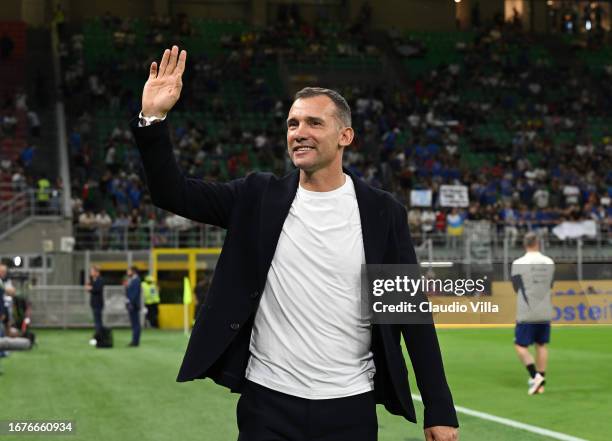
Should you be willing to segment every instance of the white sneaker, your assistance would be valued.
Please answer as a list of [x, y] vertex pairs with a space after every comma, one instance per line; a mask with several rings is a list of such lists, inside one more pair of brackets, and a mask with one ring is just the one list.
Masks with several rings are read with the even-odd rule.
[[89, 340], [89, 344], [92, 346], [96, 346], [97, 342], [98, 341], [94, 338], [93, 338]]
[[[544, 386], [545, 382], [543, 382], [541, 386], [539, 388], [534, 394], [540, 394], [544, 393], [545, 388]], [[528, 388], [531, 388], [533, 385], [535, 380], [533, 378], [529, 378], [527, 384], [528, 384]]]
[[528, 395], [532, 395], [536, 394], [543, 385], [545, 381], [545, 377], [543, 376], [539, 373], [537, 373], [535, 377], [528, 382], [529, 386], [528, 391]]

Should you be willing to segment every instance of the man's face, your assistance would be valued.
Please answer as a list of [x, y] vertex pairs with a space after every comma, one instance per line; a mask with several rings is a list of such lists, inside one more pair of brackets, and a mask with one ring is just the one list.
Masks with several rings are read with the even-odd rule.
[[6, 276], [7, 272], [7, 267], [4, 265], [0, 265], [0, 278], [4, 278]]
[[342, 148], [350, 144], [352, 140], [352, 129], [343, 127], [338, 119], [336, 106], [330, 98], [324, 95], [297, 99], [290, 109], [287, 121], [287, 143], [289, 156], [296, 167], [307, 172], [313, 172], [329, 166], [333, 163], [341, 164]]

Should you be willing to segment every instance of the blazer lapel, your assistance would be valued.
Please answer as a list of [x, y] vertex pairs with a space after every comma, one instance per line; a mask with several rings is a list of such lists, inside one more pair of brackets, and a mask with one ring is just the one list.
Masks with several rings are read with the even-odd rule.
[[258, 240], [259, 254], [258, 263], [258, 285], [261, 290], [264, 288], [267, 276], [282, 229], [283, 225], [295, 196], [297, 190], [299, 178], [299, 170], [296, 169], [280, 179], [273, 178], [270, 180], [267, 188], [263, 195], [260, 210], [260, 232]]
[[385, 215], [384, 199], [375, 193], [368, 185], [355, 175], [346, 169], [344, 171], [353, 179], [360, 215], [363, 240], [366, 264], [374, 264], [383, 263], [382, 261], [385, 251], [386, 238], [389, 225], [389, 217]]

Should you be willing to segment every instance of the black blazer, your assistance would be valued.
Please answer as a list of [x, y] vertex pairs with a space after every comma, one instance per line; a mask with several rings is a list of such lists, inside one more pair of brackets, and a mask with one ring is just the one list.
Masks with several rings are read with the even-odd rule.
[[[190, 219], [228, 229], [226, 237], [204, 305], [199, 310], [177, 381], [181, 382], [207, 377], [235, 392], [240, 392], [245, 380], [245, 370], [250, 355], [249, 346], [254, 317], [283, 225], [298, 187], [299, 174], [298, 169], [281, 178], [268, 173], [255, 173], [227, 183], [215, 183], [184, 177], [176, 164], [166, 121], [139, 129], [136, 118], [130, 123], [141, 156], [152, 201], [156, 206]], [[425, 427], [441, 425], [458, 427], [452, 398], [445, 376], [434, 325], [372, 325], [372, 349], [376, 371], [374, 380], [376, 401], [384, 405], [388, 411], [416, 423], [415, 412], [410, 393], [408, 373], [400, 344], [400, 334], [404, 337], [425, 407]], [[352, 175], [360, 214], [366, 263], [417, 263], [416, 257], [409, 233], [405, 208], [388, 193], [373, 188]]]

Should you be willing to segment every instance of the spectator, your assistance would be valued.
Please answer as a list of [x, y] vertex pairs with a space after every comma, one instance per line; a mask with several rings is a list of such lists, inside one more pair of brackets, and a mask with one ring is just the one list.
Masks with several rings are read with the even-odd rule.
[[[90, 249], [94, 247], [95, 241], [96, 219], [94, 213], [88, 209], [80, 215], [78, 221], [78, 225], [77, 241], [80, 249]], [[82, 240], [78, 240], [79, 238]]]
[[[399, 200], [407, 201], [412, 188], [433, 188], [446, 184], [466, 185], [470, 190], [471, 206], [466, 217], [470, 220], [500, 221], [499, 228], [515, 243], [519, 212], [507, 209], [507, 203], [528, 206], [521, 226], [537, 228], [552, 224], [563, 208], [566, 218], [585, 214], [570, 207], [590, 200], [588, 196], [604, 184], [595, 182], [590, 176], [606, 176], [610, 167], [608, 151], [612, 151], [610, 134], [593, 136], [594, 123], [581, 117], [587, 111], [608, 119], [609, 74], [569, 70], [561, 72], [521, 50], [514, 68], [509, 68], [503, 61], [509, 47], [537, 45], [528, 34], [501, 23], [493, 30], [487, 30], [466, 44], [458, 45], [462, 61], [445, 66], [429, 66], [417, 75], [406, 71], [409, 89], [390, 93], [367, 84], [349, 84], [345, 91], [354, 107], [353, 124], [362, 135], [346, 155], [346, 167], [372, 184], [395, 193]], [[320, 29], [301, 20], [303, 24], [222, 35], [219, 54], [194, 60], [194, 76], [184, 79], [186, 92], [181, 103], [185, 111], [198, 111], [210, 115], [206, 125], [171, 123], [178, 160], [186, 174], [224, 180], [253, 168], [283, 173], [290, 165], [285, 153], [284, 136], [280, 131], [287, 108], [282, 96], [271, 94], [262, 78], [253, 78], [250, 71], [280, 54], [291, 62], [323, 64], [329, 55], [346, 58], [370, 56], [367, 43], [358, 37]], [[112, 207], [111, 216], [137, 208], [145, 212], [151, 204], [139, 181], [130, 177], [137, 169], [132, 140], [121, 125], [113, 121], [102, 145], [95, 145], [91, 117], [85, 110], [72, 114], [71, 152], [80, 186], [91, 176], [104, 176], [100, 189], [101, 197], [89, 208]], [[132, 113], [133, 95], [122, 86], [113, 86], [100, 72], [113, 70], [120, 60], [120, 75], [130, 75], [141, 68], [116, 50], [112, 63], [101, 59], [89, 67], [82, 56], [88, 43], [77, 35], [68, 50], [75, 61], [64, 73], [83, 104], [69, 109], [98, 108]], [[192, 32], [192, 22], [181, 16], [171, 28], [169, 17], [151, 17], [147, 38]], [[228, 76], [245, 91], [239, 107], [225, 98], [220, 85]], [[397, 48], [417, 49], [426, 65], [428, 43], [390, 34]], [[109, 15], [106, 19], [110, 39], [117, 30], [124, 32], [126, 48], [131, 25]], [[262, 126], [251, 127], [252, 112], [268, 114], [277, 124], [264, 131]], [[422, 235], [421, 213], [408, 213], [414, 238]], [[515, 116], [513, 120], [497, 124], [508, 111]], [[590, 201], [597, 212], [604, 211], [601, 201]], [[305, 38], [306, 47], [296, 48], [292, 42]], [[99, 162], [93, 152], [106, 151]], [[238, 121], [234, 129], [226, 121]], [[161, 224], [164, 217], [157, 217], [154, 222]], [[469, 91], [464, 84], [475, 85]], [[577, 141], [563, 141], [568, 136]]]
[[565, 206], [568, 207], [575, 204], [578, 204], [580, 200], [580, 189], [572, 182], [566, 184], [563, 188], [563, 194], [565, 198]]
[[111, 228], [111, 235], [115, 244], [120, 248], [125, 248], [125, 240], [127, 236], [127, 231], [130, 224], [130, 220], [124, 212], [120, 211], [116, 217], [113, 221]]
[[51, 214], [50, 211], [50, 203], [49, 205], [51, 190], [51, 186], [50, 182], [45, 174], [41, 174], [43, 175], [38, 179], [37, 184], [38, 188], [36, 197], [37, 205], [37, 214], [42, 215], [47, 215]]
[[421, 230], [421, 211], [417, 208], [413, 208], [408, 211], [407, 218], [410, 230], [414, 236], [419, 237]]
[[109, 232], [112, 224], [112, 220], [106, 210], [102, 210], [96, 214], [95, 221], [96, 228], [98, 233], [99, 245], [102, 249], [108, 248]]
[[464, 218], [463, 216], [456, 207], [453, 207], [449, 213], [446, 218], [447, 229], [447, 233], [449, 240], [449, 244], [452, 248], [456, 248], [457, 244], [458, 237], [462, 236], [464, 231]]
[[17, 193], [27, 190], [27, 185], [26, 178], [23, 170], [21, 167], [17, 167], [14, 172], [11, 178], [13, 192]]
[[436, 220], [436, 216], [434, 212], [429, 208], [425, 208], [421, 214], [421, 230], [423, 234], [423, 239], [426, 239], [428, 235], [432, 234], [434, 230], [434, 225]]
[[547, 208], [549, 203], [549, 191], [541, 184], [535, 192], [533, 196], [533, 202], [535, 206], [540, 209]]
[[39, 138], [40, 136], [40, 131], [41, 125], [38, 113], [33, 110], [29, 110], [27, 115], [30, 129], [30, 134], [32, 137]]
[[515, 244], [517, 240], [518, 236], [518, 214], [513, 207], [511, 202], [506, 202], [504, 207], [500, 213], [499, 217], [503, 223], [504, 227], [504, 235], [508, 238], [508, 242], [511, 246]]
[[36, 145], [30, 144], [21, 152], [20, 157], [20, 161], [22, 166], [25, 170], [29, 170], [31, 168], [34, 158], [36, 149]]

